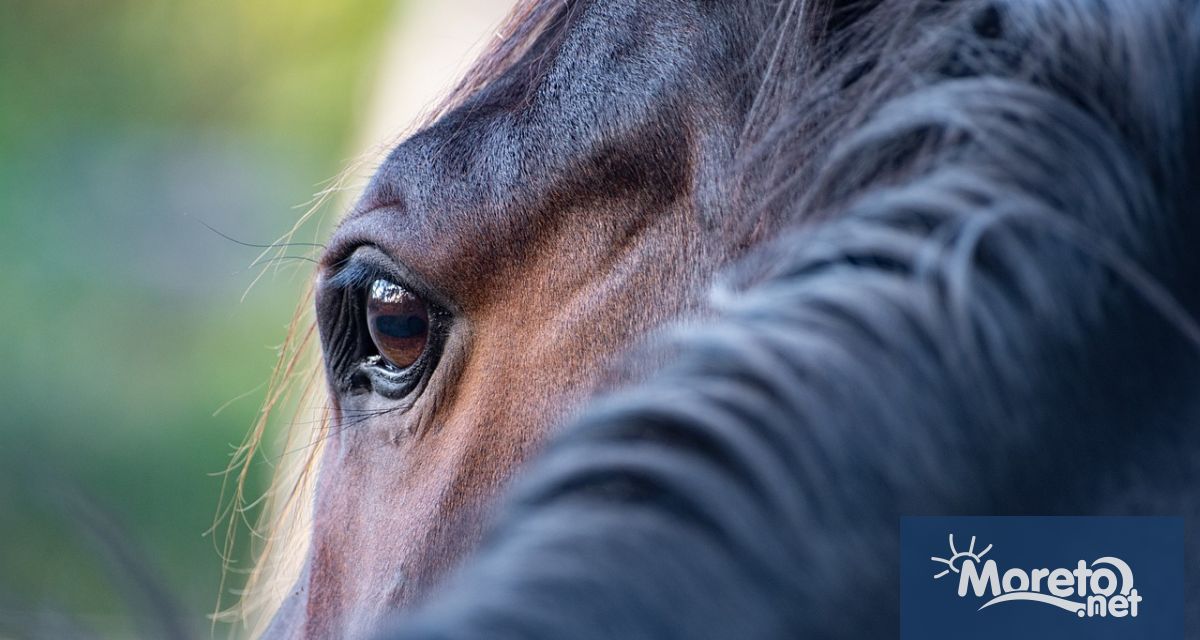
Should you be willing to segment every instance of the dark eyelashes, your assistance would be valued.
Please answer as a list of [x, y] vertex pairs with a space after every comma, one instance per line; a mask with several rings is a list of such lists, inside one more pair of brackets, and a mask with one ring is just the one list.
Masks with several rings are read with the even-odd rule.
[[332, 263], [324, 284], [331, 289], [346, 292], [362, 292], [377, 280], [384, 280], [398, 284], [436, 306], [441, 306], [446, 301], [437, 291], [433, 290], [403, 266], [393, 264], [386, 254], [372, 245], [363, 245], [352, 253]]
[[448, 312], [456, 308], [452, 300], [401, 264], [395, 264], [379, 249], [372, 245], [362, 245], [339, 260], [331, 262], [323, 286], [330, 291], [353, 296], [364, 293], [375, 280], [384, 280], [396, 283], [424, 300], [440, 318], [445, 318]]
[[397, 281], [396, 275], [378, 265], [371, 262], [352, 260], [327, 280], [327, 284], [338, 289], [350, 291], [363, 289], [379, 278], [392, 281]]
[[344, 285], [340, 285], [330, 291], [336, 292], [323, 316], [326, 327], [326, 351], [325, 358], [332, 372], [338, 372], [333, 376], [340, 380], [350, 368], [353, 361], [364, 346], [363, 330], [359, 318], [361, 303], [352, 286], [352, 281]]
[[360, 355], [370, 348], [369, 338], [361, 316], [365, 307], [363, 296], [367, 287], [376, 279], [391, 279], [395, 277], [389, 270], [370, 260], [357, 259], [351, 254], [333, 263], [334, 270], [325, 280], [321, 287], [326, 291], [326, 304], [322, 316], [326, 325], [326, 361], [334, 377], [341, 381], [349, 374]]

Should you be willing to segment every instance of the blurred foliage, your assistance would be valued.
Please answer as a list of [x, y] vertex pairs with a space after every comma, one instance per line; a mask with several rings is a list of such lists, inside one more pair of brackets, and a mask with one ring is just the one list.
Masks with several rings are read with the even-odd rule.
[[5, 19], [0, 22], [0, 74], [4, 85], [3, 136], [39, 140], [43, 134], [68, 134], [99, 127], [115, 132], [161, 129], [197, 130], [215, 126], [266, 141], [303, 139], [328, 154], [338, 152], [363, 78], [364, 63], [374, 49], [389, 3], [382, 0], [331, 2], [327, 0], [203, 0], [5, 0]]
[[[0, 637], [69, 625], [63, 614], [105, 635], [121, 637], [138, 629], [120, 575], [108, 564], [80, 512], [93, 508], [111, 521], [183, 604], [188, 623], [206, 636], [221, 570], [215, 539], [203, 536], [214, 517], [227, 457], [253, 420], [285, 328], [308, 273], [303, 267], [262, 281], [241, 300], [258, 270], [246, 268], [258, 253], [206, 230], [205, 223], [246, 242], [271, 242], [292, 226], [305, 201], [345, 164], [352, 129], [373, 79], [372, 63], [393, 4], [384, 0], [161, 0], [5, 0], [0, 30], [0, 322], [6, 335], [0, 343], [0, 537]], [[270, 467], [259, 463], [252, 491], [261, 491]]]

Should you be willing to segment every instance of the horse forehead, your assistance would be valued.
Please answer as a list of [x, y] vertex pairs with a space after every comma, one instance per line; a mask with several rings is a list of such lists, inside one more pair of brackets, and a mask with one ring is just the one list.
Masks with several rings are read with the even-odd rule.
[[696, 68], [719, 51], [721, 14], [700, 11], [697, 2], [650, 2], [626, 0], [619, 2], [593, 2], [580, 9], [577, 18], [568, 22], [557, 50], [538, 85], [544, 97], [560, 94], [573, 97], [586, 96], [593, 103], [624, 97], [645, 97], [681, 81], [689, 81], [682, 89], [705, 81], [693, 73]]
[[382, 204], [403, 199], [422, 201], [436, 198], [442, 208], [478, 211], [522, 195], [537, 196], [539, 191], [588, 167], [587, 158], [622, 152], [662, 157], [665, 150], [679, 149], [688, 114], [708, 115], [730, 103], [719, 87], [721, 75], [705, 66], [727, 63], [726, 46], [714, 34], [723, 32], [718, 15], [701, 13], [694, 2], [648, 2], [625, 0], [617, 2], [578, 3], [560, 27], [562, 34], [553, 43], [513, 65], [447, 115], [395, 148], [377, 171], [351, 219]]
[[[372, 179], [362, 199], [345, 221], [345, 236], [388, 238], [400, 259], [437, 272], [456, 271], [461, 276], [477, 276], [495, 261], [498, 246], [528, 244], [530, 233], [554, 227], [560, 219], [573, 217], [571, 224], [611, 225], [614, 217], [648, 215], [654, 206], [603, 206], [627, 195], [664, 202], [684, 193], [694, 171], [693, 135], [700, 130], [710, 141], [723, 121], [731, 137], [737, 129], [736, 114], [721, 120], [732, 102], [719, 84], [722, 73], [705, 73], [705, 64], [729, 64], [715, 52], [728, 46], [712, 34], [725, 32], [717, 16], [701, 12], [696, 2], [624, 2], [584, 3], [564, 24], [560, 39], [541, 56], [527, 56], [457, 108], [395, 148]], [[584, 207], [586, 219], [578, 220], [581, 206], [597, 200], [602, 206]]]

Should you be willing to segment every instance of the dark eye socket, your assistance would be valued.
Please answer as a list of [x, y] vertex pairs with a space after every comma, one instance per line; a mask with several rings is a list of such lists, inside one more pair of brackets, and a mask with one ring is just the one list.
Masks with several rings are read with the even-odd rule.
[[403, 287], [386, 279], [375, 279], [367, 289], [366, 321], [370, 337], [379, 354], [388, 364], [397, 369], [405, 369], [415, 364], [424, 352], [429, 342], [430, 312], [428, 304], [419, 297]]

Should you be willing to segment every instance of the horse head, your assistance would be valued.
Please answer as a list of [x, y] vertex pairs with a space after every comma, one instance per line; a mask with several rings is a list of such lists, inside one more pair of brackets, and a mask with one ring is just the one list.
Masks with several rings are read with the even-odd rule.
[[[878, 637], [894, 633], [898, 616], [898, 518], [915, 513], [1195, 513], [1199, 357], [1196, 185], [1200, 10], [1175, 0], [927, 0], [714, 1], [568, 0], [520, 4], [510, 28], [439, 117], [393, 150], [330, 242], [317, 274], [317, 312], [333, 414], [315, 491], [310, 548], [300, 580], [269, 630], [268, 637], [336, 637], [370, 632], [385, 614], [420, 601], [489, 530], [495, 533], [452, 589], [397, 627], [401, 638], [577, 638]], [[488, 524], [493, 498], [567, 420], [574, 420], [528, 471], [498, 526]], [[691, 318], [695, 324], [666, 347], [621, 357], [657, 328]]]
[[493, 495], [561, 422], [594, 392], [637, 375], [637, 370], [614, 364], [647, 333], [669, 320], [700, 312], [713, 272], [752, 245], [768, 226], [729, 216], [737, 186], [722, 182], [754, 102], [759, 30], [743, 23], [749, 18], [767, 20], [718, 2], [535, 2], [518, 8], [506, 55], [491, 58], [486, 81], [466, 92], [439, 118], [394, 148], [333, 235], [319, 268], [316, 301], [333, 415], [316, 490], [310, 550], [301, 580], [274, 627], [301, 629], [311, 638], [360, 633], [384, 612], [413, 602], [478, 541]]

